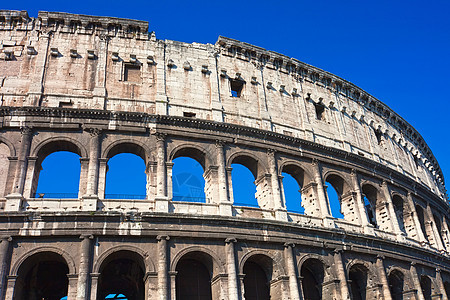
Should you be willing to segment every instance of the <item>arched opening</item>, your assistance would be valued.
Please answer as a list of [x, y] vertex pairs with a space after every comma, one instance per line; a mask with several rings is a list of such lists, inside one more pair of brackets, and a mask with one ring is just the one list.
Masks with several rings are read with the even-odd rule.
[[108, 299], [112, 298], [117, 299], [139, 300], [144, 299], [145, 295], [144, 280], [145, 266], [141, 256], [134, 252], [124, 250], [113, 253], [107, 257], [100, 267], [100, 274], [98, 284], [97, 299]]
[[322, 299], [322, 285], [324, 281], [324, 267], [321, 261], [317, 259], [307, 259], [302, 265], [300, 274], [302, 279], [301, 284], [302, 282], [303, 300], [318, 300]]
[[425, 225], [425, 217], [423, 207], [417, 204], [415, 208], [416, 210], [417, 216], [419, 220], [420, 226], [420, 230], [422, 230], [422, 232], [426, 240], [428, 241], [428, 236], [427, 231]]
[[446, 281], [444, 283], [444, 287], [447, 298], [449, 298], [450, 300], [450, 282]]
[[422, 275], [420, 281], [420, 283], [423, 295], [425, 300], [430, 300], [432, 299], [431, 294], [432, 296], [432, 284], [431, 280], [428, 276]]
[[121, 143], [111, 148], [108, 152], [107, 156], [108, 160], [106, 174], [105, 195], [105, 199], [146, 199], [147, 189], [147, 172], [146, 168], [148, 161], [145, 151], [141, 146], [131, 143]]
[[204, 172], [202, 165], [195, 159], [188, 157], [178, 157], [173, 160], [172, 179], [172, 184], [173, 200], [176, 201], [199, 202], [206, 202], [205, 189], [205, 180], [203, 176]]
[[397, 220], [401, 231], [405, 233], [406, 233], [404, 216], [405, 212], [404, 211], [404, 203], [403, 199], [399, 196], [398, 195], [394, 195], [392, 198], [392, 200], [394, 208], [396, 215]]
[[388, 282], [392, 300], [402, 300], [403, 298], [404, 286], [404, 274], [401, 272], [397, 270], [392, 270], [394, 271], [391, 271], [388, 277]]
[[350, 268], [349, 275], [351, 295], [353, 300], [365, 300], [367, 295], [368, 274], [368, 270], [364, 265], [360, 264], [355, 264]]
[[[343, 219], [351, 219], [350, 216], [346, 217], [344, 212], [342, 208], [344, 207], [343, 200], [343, 195], [349, 195], [350, 189], [344, 180], [344, 179], [337, 175], [331, 174], [325, 179], [327, 195], [328, 200], [332, 216], [336, 218]], [[346, 202], [352, 201], [347, 196], [346, 198]], [[348, 205], [352, 205], [349, 202]]]
[[177, 263], [176, 268], [177, 273], [176, 278], [176, 299], [181, 300], [207, 300], [212, 299], [212, 290], [211, 286], [212, 270], [212, 258], [207, 254], [200, 252], [192, 252], [187, 254]]
[[270, 283], [272, 272], [273, 266], [273, 262], [269, 257], [262, 255], [254, 255], [248, 259], [245, 263], [243, 268], [244, 278], [244, 298], [247, 300], [268, 300], [271, 298], [270, 291]]
[[232, 181], [232, 186], [234, 202], [235, 205], [254, 207], [258, 207], [258, 198], [257, 196], [258, 190], [256, 182], [258, 177], [258, 164], [256, 160], [248, 156], [239, 156], [234, 159], [231, 165], [232, 169], [231, 173]]
[[32, 190], [32, 195], [36, 198], [70, 198], [75, 199], [79, 197], [79, 186], [81, 166], [80, 162], [81, 152], [79, 148], [73, 143], [66, 141], [55, 141], [45, 145], [38, 151], [34, 174]]
[[67, 296], [68, 290], [68, 277], [69, 269], [65, 260], [62, 256], [53, 252], [42, 252], [33, 255], [25, 260], [21, 265], [18, 271], [18, 275], [14, 289], [14, 299], [21, 300], [33, 300], [37, 299], [50, 300], [58, 300]]
[[8, 158], [10, 156], [10, 152], [9, 147], [5, 144], [0, 142], [0, 197], [2, 197], [8, 194], [6, 190], [6, 186], [8, 178], [9, 161]]
[[436, 225], [437, 231], [437, 238], [443, 246], [444, 244], [442, 237], [443, 232], [442, 230], [442, 226], [441, 219], [437, 214], [433, 214], [433, 218]]
[[376, 228], [378, 228], [378, 217], [376, 209], [377, 205], [378, 195], [378, 190], [374, 187], [371, 185], [367, 184], [362, 186], [363, 197], [364, 199], [364, 204], [368, 219], [369, 222]]
[[[282, 182], [282, 186], [285, 203], [287, 211], [292, 212], [303, 214], [305, 213], [305, 203], [303, 203], [303, 198], [302, 191], [306, 184], [310, 182], [310, 180], [302, 169], [297, 166], [293, 165], [287, 165], [283, 167], [282, 172], [283, 179]], [[306, 194], [311, 191], [307, 190]]]

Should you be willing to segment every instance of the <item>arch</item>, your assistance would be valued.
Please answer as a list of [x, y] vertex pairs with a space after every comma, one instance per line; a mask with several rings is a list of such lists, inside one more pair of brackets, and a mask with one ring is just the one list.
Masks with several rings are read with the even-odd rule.
[[[351, 194], [351, 187], [341, 174], [334, 171], [329, 171], [325, 173], [324, 182], [331, 185], [327, 187], [327, 197], [330, 210], [333, 217], [343, 219], [350, 221], [353, 219], [351, 215], [356, 210], [343, 209], [351, 204], [353, 206]], [[333, 192], [330, 187], [336, 192], [335, 196]]]
[[201, 246], [190, 246], [179, 251], [174, 257], [170, 264], [170, 271], [176, 272], [176, 267], [179, 261], [184, 257], [189, 256], [189, 253], [203, 253], [210, 256], [212, 260], [212, 272], [213, 276], [226, 272], [224, 270], [224, 264], [220, 257], [214, 252], [211, 250], [205, 247]]
[[348, 270], [348, 277], [350, 281], [350, 290], [353, 300], [361, 300], [370, 299], [367, 294], [369, 285], [369, 270], [365, 264], [355, 263]]
[[149, 255], [149, 253], [137, 247], [129, 245], [118, 245], [120, 246], [115, 246], [103, 252], [93, 264], [93, 273], [100, 273], [100, 267], [109, 256], [116, 252], [123, 251], [127, 251], [135, 253], [139, 255], [144, 263], [145, 267], [144, 269], [146, 273], [151, 272], [156, 272], [155, 266]]
[[446, 294], [447, 298], [450, 298], [450, 283], [449, 281], [445, 281], [444, 284], [444, 290]]
[[389, 272], [388, 278], [388, 282], [389, 288], [391, 294], [392, 300], [402, 300], [403, 298], [403, 293], [405, 290], [405, 277], [404, 273], [397, 269], [394, 269]]
[[[272, 275], [271, 272], [273, 270], [267, 268], [267, 262], [262, 261], [263, 265], [266, 264], [265, 267], [261, 265], [261, 261], [258, 262], [255, 258], [255, 256], [246, 261], [243, 267], [243, 272], [244, 276], [243, 280], [244, 296], [245, 299], [254, 300], [268, 300], [271, 298], [270, 285]], [[263, 258], [267, 258], [264, 255]]]
[[380, 212], [377, 208], [380, 201], [381, 197], [379, 190], [373, 185], [369, 183], [365, 183], [361, 185], [361, 190], [363, 194], [364, 202], [365, 207], [369, 222], [375, 227], [379, 227], [381, 216]]
[[214, 182], [209, 172], [205, 172], [202, 165], [195, 159], [190, 157], [181, 156], [174, 159], [171, 174], [172, 200], [175, 201], [200, 202], [198, 203], [210, 202], [214, 195], [212, 191], [214, 188]]
[[320, 259], [310, 257], [303, 261], [299, 270], [301, 278], [303, 278], [301, 282], [302, 285], [303, 297], [304, 300], [318, 300], [322, 299], [322, 286], [324, 282], [325, 276], [325, 266]]
[[7, 139], [1, 136], [0, 137], [0, 143], [2, 143], [6, 145], [9, 149], [10, 154], [9, 155], [10, 157], [14, 157], [18, 154], [16, 154], [16, 150], [13, 143]]
[[339, 195], [344, 195], [352, 191], [351, 185], [348, 182], [344, 177], [343, 175], [335, 171], [331, 170], [326, 172], [325, 172], [324, 176], [323, 174], [324, 182], [330, 183], [335, 188]]
[[23, 262], [30, 257], [36, 254], [38, 254], [42, 252], [52, 252], [56, 254], [61, 256], [65, 261], [69, 269], [69, 273], [71, 274], [75, 274], [77, 273], [76, 269], [76, 265], [74, 260], [70, 255], [69, 253], [61, 249], [56, 247], [46, 246], [41, 246], [43, 247], [38, 247], [33, 249], [29, 251], [25, 254], [20, 257], [14, 264], [11, 269], [10, 274], [10, 276], [16, 276], [18, 275], [18, 271]]
[[252, 257], [257, 256], [262, 257], [260, 256], [264, 256], [266, 257], [272, 261], [272, 272], [270, 272], [276, 276], [272, 277], [277, 277], [281, 275], [286, 275], [285, 269], [284, 268], [282, 264], [281, 265], [282, 260], [278, 260], [273, 258], [274, 257], [269, 256], [267, 251], [259, 250], [252, 250], [243, 255], [239, 263], [239, 270], [240, 274], [243, 274], [243, 268], [246, 261]]
[[399, 195], [399, 194], [396, 193], [392, 195], [392, 200], [393, 206], [396, 216], [400, 229], [402, 232], [406, 233], [405, 224], [405, 220], [404, 216], [405, 212], [405, 203], [404, 198]]
[[28, 299], [59, 299], [68, 295], [69, 283], [68, 275], [70, 272], [67, 262], [63, 256], [53, 251], [40, 251], [28, 256], [22, 261], [17, 270], [17, 278], [14, 287], [14, 294], [13, 298], [21, 300]]
[[144, 282], [146, 271], [146, 265], [143, 257], [136, 252], [127, 250], [121, 250], [113, 252], [102, 260], [102, 262], [99, 266], [99, 276], [97, 290], [97, 299], [104, 299], [109, 295], [125, 295], [126, 299], [133, 300], [143, 299], [146, 293], [146, 288]]
[[177, 272], [175, 285], [176, 289], [176, 299], [199, 299], [208, 300], [212, 299], [212, 275], [202, 259], [184, 257], [177, 263], [176, 270]]
[[150, 155], [151, 151], [146, 144], [136, 140], [128, 139], [121, 139], [113, 142], [106, 146], [102, 153], [101, 157], [110, 158], [118, 154], [125, 153], [129, 153], [134, 154], [142, 158], [146, 165], [152, 160]]
[[71, 152], [77, 154], [81, 157], [88, 157], [88, 152], [85, 146], [77, 140], [67, 137], [63, 137], [57, 136], [59, 137], [54, 137], [48, 138], [42, 141], [35, 146], [30, 152], [30, 156], [38, 157], [38, 161], [42, 162], [45, 157], [54, 152], [61, 151], [66, 151]]
[[170, 152], [168, 156], [168, 161], [171, 162], [175, 159], [179, 157], [188, 157], [193, 159], [197, 161], [202, 167], [205, 172], [213, 163], [214, 159], [209, 155], [209, 151], [202, 147], [198, 145], [190, 143], [184, 143], [173, 148]]
[[421, 275], [420, 278], [420, 284], [424, 298], [426, 300], [430, 300], [432, 299], [431, 294], [432, 296], [432, 282], [431, 278], [425, 275]]
[[282, 172], [287, 173], [294, 177], [297, 181], [300, 187], [302, 188], [306, 185], [311, 182], [313, 182], [313, 177], [310, 172], [310, 171], [301, 164], [299, 162], [292, 160], [288, 160], [281, 163], [278, 169], [278, 176], [282, 176]]
[[248, 151], [238, 151], [229, 156], [226, 166], [230, 168], [232, 163], [240, 164], [248, 168], [252, 173], [255, 179], [255, 180], [264, 175], [268, 168], [266, 164], [260, 160], [257, 156], [252, 153]]

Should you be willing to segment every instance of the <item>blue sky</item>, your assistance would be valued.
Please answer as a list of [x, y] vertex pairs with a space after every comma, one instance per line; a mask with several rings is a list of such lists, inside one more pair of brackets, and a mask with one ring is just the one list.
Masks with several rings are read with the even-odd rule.
[[450, 85], [450, 17], [450, 1], [297, 1], [126, 1], [42, 1], [3, 2], [2, 9], [27, 10], [31, 16], [37, 16], [37, 10], [56, 11], [128, 18], [149, 21], [149, 31], [156, 31], [156, 38], [190, 42], [215, 43], [219, 35], [230, 37], [290, 56], [328, 71], [354, 83], [391, 107], [420, 132], [438, 160], [448, 182], [450, 175], [449, 140], [450, 105], [448, 89]]

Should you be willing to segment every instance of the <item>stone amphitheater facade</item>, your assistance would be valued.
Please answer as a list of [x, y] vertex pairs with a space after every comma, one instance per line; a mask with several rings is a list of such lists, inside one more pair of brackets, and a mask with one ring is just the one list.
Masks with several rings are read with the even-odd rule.
[[[37, 18], [31, 18], [25, 11], [0, 11], [0, 200], [1, 204], [0, 283], [2, 299], [106, 299], [120, 299], [122, 293], [128, 299], [403, 299], [447, 299], [450, 292], [450, 236], [449, 207], [441, 168], [421, 135], [401, 117], [380, 101], [346, 80], [292, 58], [229, 38], [220, 37], [215, 44], [184, 43], [170, 40], [159, 40], [144, 21], [40, 11]], [[78, 198], [72, 199], [35, 198], [41, 164], [48, 155], [58, 151], [69, 151], [79, 155], [81, 167]], [[108, 160], [119, 153], [134, 153], [146, 162], [146, 199], [105, 199], [105, 182]], [[203, 165], [206, 203], [174, 201], [171, 181], [173, 160], [178, 157], [191, 157]], [[233, 200], [231, 165], [236, 163], [246, 166], [255, 177], [257, 208], [236, 205]], [[303, 215], [286, 210], [282, 173], [293, 175], [301, 188]], [[326, 186], [332, 185], [338, 194], [343, 218], [333, 218]]]

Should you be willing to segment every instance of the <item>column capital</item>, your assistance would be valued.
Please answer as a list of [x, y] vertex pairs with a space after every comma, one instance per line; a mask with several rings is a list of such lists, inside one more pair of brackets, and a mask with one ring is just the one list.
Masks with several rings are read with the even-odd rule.
[[312, 160], [312, 164], [315, 166], [319, 164], [320, 162], [317, 158], [313, 158]]
[[226, 244], [235, 243], [237, 242], [237, 239], [233, 237], [228, 237], [230, 238], [226, 238], [225, 241]]
[[80, 240], [88, 239], [92, 240], [94, 237], [92, 234], [81, 234], [79, 237]]
[[294, 248], [295, 247], [295, 243], [291, 242], [287, 242], [282, 245], [286, 248]]
[[6, 241], [9, 242], [10, 242], [14, 239], [10, 236], [1, 236], [0, 238], [0, 242]]
[[30, 126], [22, 126], [21, 128], [20, 126], [20, 131], [22, 135], [31, 135], [33, 131], [32, 127]]
[[166, 140], [167, 136], [167, 134], [166, 133], [158, 132], [154, 132], [156, 133], [152, 133], [155, 137], [158, 142], [164, 142]]
[[165, 240], [167, 241], [170, 240], [170, 236], [166, 235], [158, 235], [156, 238], [158, 241]]
[[275, 153], [278, 151], [272, 148], [268, 148], [267, 150], [267, 154], [272, 156], [275, 155]]
[[435, 269], [436, 273], [441, 273], [441, 269], [439, 268], [437, 268]]
[[357, 176], [357, 174], [358, 174], [356, 169], [352, 168], [351, 171], [351, 175], [353, 176]]
[[83, 127], [83, 130], [87, 132], [92, 137], [98, 137], [102, 132], [103, 131], [99, 128], [93, 127]]
[[378, 260], [384, 260], [385, 258], [385, 256], [380, 254], [378, 254], [377, 257]]
[[224, 140], [216, 139], [215, 142], [215, 146], [219, 148], [224, 146], [226, 143]]

